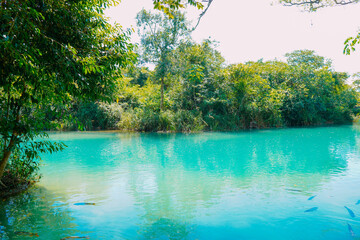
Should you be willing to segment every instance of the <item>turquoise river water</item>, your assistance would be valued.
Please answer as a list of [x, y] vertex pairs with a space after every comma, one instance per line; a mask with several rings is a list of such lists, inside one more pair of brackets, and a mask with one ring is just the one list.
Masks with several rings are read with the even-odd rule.
[[43, 176], [39, 184], [24, 194], [0, 202], [0, 239], [72, 239], [67, 237], [86, 237], [90, 239], [235, 239], [253, 240], [326, 239], [359, 239], [360, 235], [360, 179], [360, 128], [353, 126], [265, 130], [230, 133], [162, 134], [82, 132], [78, 133], [61, 133], [49, 134], [52, 140], [63, 141], [68, 147], [64, 152], [44, 156], [41, 171]]

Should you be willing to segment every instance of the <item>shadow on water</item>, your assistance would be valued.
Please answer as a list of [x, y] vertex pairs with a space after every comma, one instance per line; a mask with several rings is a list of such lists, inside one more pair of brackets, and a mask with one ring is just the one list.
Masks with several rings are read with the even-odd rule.
[[190, 239], [189, 236], [194, 229], [188, 224], [179, 222], [176, 220], [164, 218], [160, 218], [148, 224], [144, 224], [140, 230], [138, 231], [139, 239], [160, 239], [181, 240]]
[[55, 196], [44, 188], [40, 187], [34, 187], [23, 194], [5, 199], [0, 202], [0, 239], [4, 240], [21, 239], [60, 239], [66, 236], [80, 234], [76, 229], [77, 225], [73, 223], [74, 219], [69, 215], [71, 215], [65, 204], [59, 196]]

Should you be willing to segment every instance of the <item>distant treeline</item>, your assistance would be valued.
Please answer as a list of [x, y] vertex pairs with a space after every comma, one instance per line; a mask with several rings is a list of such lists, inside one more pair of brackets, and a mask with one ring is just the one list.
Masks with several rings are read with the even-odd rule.
[[[74, 130], [78, 129], [95, 130], [114, 129], [136, 131], [177, 131], [181, 132], [196, 131], [229, 131], [253, 128], [263, 128], [293, 126], [302, 126], [349, 123], [355, 115], [358, 93], [345, 82], [349, 76], [345, 73], [335, 72], [331, 66], [331, 62], [309, 50], [299, 50], [286, 55], [286, 62], [276, 60], [251, 62], [225, 66], [223, 58], [209, 39], [199, 44], [189, 41], [184, 41], [175, 49], [167, 60], [167, 68], [166, 75], [163, 79], [163, 92], [161, 88], [161, 81], [158, 74], [158, 66], [152, 71], [142, 66], [133, 66], [122, 70], [124, 77], [119, 79], [109, 102], [83, 102], [74, 100], [73, 104], [69, 106], [58, 106], [52, 105], [42, 111], [43, 116], [48, 120], [60, 123], [60, 130]], [[163, 94], [163, 104], [160, 102]]]

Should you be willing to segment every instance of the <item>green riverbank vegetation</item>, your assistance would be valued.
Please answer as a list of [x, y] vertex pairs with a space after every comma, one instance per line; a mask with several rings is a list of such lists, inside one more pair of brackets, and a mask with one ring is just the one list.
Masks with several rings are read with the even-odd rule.
[[331, 61], [320, 56], [309, 50], [298, 50], [286, 55], [286, 61], [260, 61], [228, 65], [224, 64], [225, 60], [216, 49], [216, 42], [205, 40], [201, 43], [196, 43], [188, 39], [181, 43], [168, 54], [167, 70], [162, 79], [158, 77], [158, 64], [153, 71], [141, 65], [128, 68], [123, 71], [124, 77], [117, 79], [117, 89], [113, 93], [111, 102], [87, 102], [75, 101], [66, 108], [59, 108], [56, 115], [70, 113], [71, 118], [58, 119], [53, 116], [53, 106], [48, 108], [46, 114], [54, 121], [60, 123], [58, 130], [76, 130], [80, 128], [88, 130], [96, 130], [115, 129], [129, 131], [167, 131], [180, 132], [203, 131], [235, 131], [245, 129], [341, 124], [351, 123], [357, 112], [356, 108], [358, 93], [354, 88], [345, 83], [349, 76], [345, 73], [337, 72], [332, 69]]
[[[192, 41], [188, 24], [184, 15], [178, 12], [170, 19], [164, 14], [156, 14], [143, 10], [137, 16], [137, 24], [141, 42], [137, 50], [137, 63], [121, 70], [122, 77], [116, 79], [116, 87], [112, 93], [110, 102], [92, 101], [93, 102], [75, 101], [66, 107], [62, 106], [54, 111], [54, 106], [49, 106], [45, 113], [48, 119], [60, 124], [58, 130], [99, 130], [114, 129], [130, 131], [167, 131], [180, 132], [203, 131], [230, 131], [253, 128], [266, 128], [351, 123], [357, 102], [357, 91], [346, 83], [348, 74], [334, 71], [330, 60], [320, 56], [310, 50], [299, 50], [286, 54], [286, 61], [272, 60], [226, 65], [225, 60], [216, 49], [217, 42], [207, 39], [200, 43]], [[150, 64], [154, 67], [151, 71], [145, 64]], [[59, 119], [59, 114], [66, 117]]]

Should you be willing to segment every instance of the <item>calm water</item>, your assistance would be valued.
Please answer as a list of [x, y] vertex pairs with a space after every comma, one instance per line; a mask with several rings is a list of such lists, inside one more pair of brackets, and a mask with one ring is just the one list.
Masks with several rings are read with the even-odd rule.
[[[0, 239], [59, 239], [69, 236], [87, 236], [91, 239], [263, 239], [271, 240], [308, 239], [357, 239], [360, 234], [360, 205], [355, 205], [360, 198], [360, 128], [345, 125], [344, 127], [268, 130], [234, 133], [169, 134], [105, 133], [68, 133], [52, 134], [51, 139], [64, 141], [69, 146], [64, 152], [45, 156], [42, 169], [43, 177], [37, 187], [20, 196], [11, 198], [0, 203]], [[14, 233], [18, 231], [38, 233], [38, 238]], [[356, 217], [351, 217], [345, 206], [352, 210]], [[314, 207], [319, 207], [316, 211], [304, 212]], [[74, 205], [86, 202], [96, 205]], [[316, 195], [311, 201], [307, 199]]]

